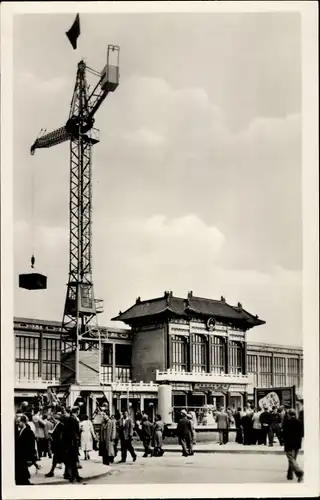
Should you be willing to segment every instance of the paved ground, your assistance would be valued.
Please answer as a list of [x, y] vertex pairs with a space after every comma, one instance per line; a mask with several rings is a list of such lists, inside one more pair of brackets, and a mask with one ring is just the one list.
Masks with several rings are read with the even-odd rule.
[[[256, 455], [218, 454], [196, 454], [192, 457], [185, 458], [176, 453], [166, 453], [163, 457], [145, 459], [140, 456], [134, 464], [130, 457], [126, 464], [115, 464], [111, 466], [108, 474], [99, 478], [88, 480], [87, 484], [147, 484], [170, 483], [286, 483], [286, 457], [282, 455]], [[298, 460], [303, 466], [303, 457]]]
[[[139, 459], [133, 464], [130, 457], [126, 464], [115, 463], [111, 466], [104, 466], [97, 452], [92, 452], [90, 461], [81, 460], [82, 468], [78, 471], [86, 483], [130, 483], [161, 482], [165, 483], [176, 482], [218, 482], [222, 483], [229, 482], [280, 482], [285, 481], [284, 471], [286, 467], [286, 459], [282, 447], [276, 445], [272, 447], [264, 446], [243, 446], [232, 442], [222, 446], [216, 443], [198, 443], [195, 448], [196, 452], [193, 457], [185, 458], [181, 457], [181, 447], [176, 444], [164, 444], [165, 455], [160, 458], [152, 458], [144, 459], [141, 443], [134, 443]], [[34, 468], [29, 468], [32, 475], [31, 482], [35, 484], [68, 484], [63, 478], [63, 469], [56, 469], [54, 478], [46, 478], [45, 474], [50, 470], [51, 460], [46, 458], [41, 460], [41, 468], [36, 474]], [[299, 460], [303, 463], [303, 454], [301, 454]], [[116, 462], [121, 459], [117, 457]]]

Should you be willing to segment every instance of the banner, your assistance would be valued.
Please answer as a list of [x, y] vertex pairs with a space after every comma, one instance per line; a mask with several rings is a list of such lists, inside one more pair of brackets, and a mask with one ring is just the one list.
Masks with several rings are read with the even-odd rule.
[[269, 408], [283, 406], [294, 408], [295, 406], [295, 387], [275, 388], [255, 388], [254, 391], [255, 406], [258, 408], [263, 408], [265, 405]]

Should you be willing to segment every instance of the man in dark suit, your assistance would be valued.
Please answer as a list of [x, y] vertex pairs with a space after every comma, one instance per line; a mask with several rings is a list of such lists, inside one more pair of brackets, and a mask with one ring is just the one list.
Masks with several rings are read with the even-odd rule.
[[270, 439], [269, 428], [270, 430], [271, 420], [271, 415], [267, 407], [264, 407], [264, 408], [260, 416], [261, 430], [261, 441], [263, 445], [267, 445], [267, 435], [269, 440]]
[[57, 465], [64, 462], [64, 451], [63, 434], [63, 430], [62, 415], [60, 412], [55, 415], [55, 422], [54, 427], [50, 434], [51, 440], [51, 447], [53, 455], [51, 470], [44, 476], [49, 477], [54, 477], [54, 471]]
[[284, 445], [284, 450], [287, 456], [288, 462], [287, 480], [293, 480], [293, 474], [295, 474], [298, 479], [298, 483], [302, 481], [304, 473], [298, 464], [297, 459], [298, 453], [301, 448], [302, 441], [303, 435], [303, 427], [301, 422], [296, 418], [296, 414], [295, 410], [291, 409], [287, 412], [288, 417], [283, 424], [283, 430], [282, 434]]
[[273, 446], [274, 439], [274, 435], [275, 433], [278, 440], [280, 445], [281, 445], [282, 440], [281, 433], [281, 417], [275, 406], [273, 406], [272, 409], [270, 416], [270, 424], [268, 436], [269, 442], [269, 446]]
[[177, 428], [177, 435], [179, 439], [179, 442], [182, 447], [182, 455], [186, 457], [193, 454], [192, 432], [192, 428], [191, 421], [187, 417], [187, 412], [183, 409], [181, 412], [181, 418], [178, 423]]
[[221, 410], [217, 412], [216, 419], [217, 427], [219, 431], [219, 443], [220, 445], [225, 444], [228, 442], [228, 435], [229, 421], [229, 417], [227, 413], [223, 407]]
[[153, 432], [153, 426], [149, 420], [147, 415], [143, 415], [142, 417], [141, 430], [140, 437], [143, 443], [144, 448], [145, 452], [143, 456], [145, 458], [152, 454], [152, 451], [150, 445]]
[[16, 428], [15, 441], [15, 479], [16, 485], [27, 485], [31, 484], [29, 479], [30, 479], [29, 467], [35, 462], [35, 436], [28, 424], [27, 416], [21, 415], [18, 419]]
[[79, 408], [75, 407], [71, 409], [71, 414], [67, 413], [64, 419], [63, 437], [62, 438], [64, 444], [65, 462], [66, 469], [65, 472], [65, 478], [72, 482], [75, 480], [78, 482], [82, 479], [79, 475], [77, 466], [78, 462], [79, 449], [80, 441], [80, 427], [78, 417]]
[[133, 434], [133, 424], [132, 419], [129, 417], [127, 409], [123, 412], [123, 416], [120, 422], [120, 426], [119, 431], [120, 429], [121, 449], [121, 463], [126, 462], [127, 454], [128, 450], [131, 455], [134, 462], [136, 460], [137, 456], [135, 452], [132, 444]]

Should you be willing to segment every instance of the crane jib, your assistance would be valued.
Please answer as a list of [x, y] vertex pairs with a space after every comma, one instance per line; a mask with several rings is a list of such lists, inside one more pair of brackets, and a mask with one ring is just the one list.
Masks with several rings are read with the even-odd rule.
[[66, 125], [54, 131], [39, 137], [31, 147], [31, 154], [33, 155], [36, 149], [42, 148], [46, 148], [54, 146], [67, 141], [73, 138], [79, 137], [79, 133], [84, 134], [93, 128], [94, 123], [94, 119], [90, 116], [87, 118], [81, 120], [81, 123], [79, 117], [73, 115], [68, 121]]
[[32, 145], [31, 150], [31, 154], [34, 154], [35, 150], [35, 149], [42, 148], [46, 148], [59, 144], [68, 140], [71, 138], [71, 134], [67, 130], [65, 126], [54, 131], [44, 135], [36, 140], [34, 144]]

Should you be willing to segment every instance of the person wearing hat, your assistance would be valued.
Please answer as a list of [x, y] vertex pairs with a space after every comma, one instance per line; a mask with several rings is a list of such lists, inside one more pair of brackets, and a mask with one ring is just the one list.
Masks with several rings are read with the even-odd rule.
[[177, 428], [177, 434], [179, 442], [182, 447], [182, 455], [186, 457], [193, 453], [192, 434], [192, 428], [191, 421], [187, 417], [187, 411], [182, 409], [181, 413], [181, 417], [178, 423]]

